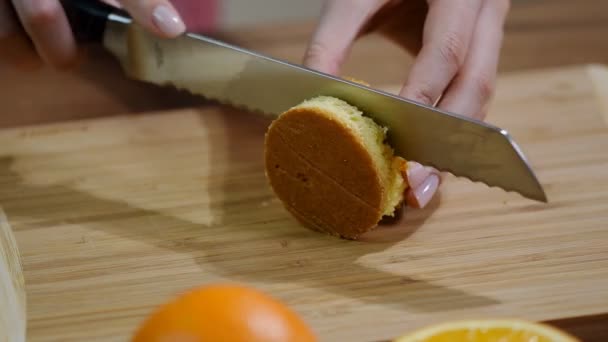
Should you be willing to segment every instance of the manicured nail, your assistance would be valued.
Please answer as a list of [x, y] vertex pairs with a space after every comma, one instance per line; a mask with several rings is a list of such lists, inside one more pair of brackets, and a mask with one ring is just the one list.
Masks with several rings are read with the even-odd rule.
[[417, 203], [417, 208], [424, 208], [430, 201], [433, 197], [438, 188], [439, 182], [439, 178], [436, 174], [432, 174], [424, 180], [420, 186], [414, 188], [413, 194]]
[[169, 7], [165, 5], [159, 5], [154, 9], [153, 14], [153, 21], [155, 25], [159, 30], [165, 34], [170, 37], [174, 37], [179, 35], [183, 33], [186, 29], [185, 25], [178, 14], [174, 10]]
[[427, 179], [430, 173], [429, 169], [425, 168], [425, 167], [418, 163], [412, 162], [408, 162], [406, 171], [407, 175], [407, 181], [410, 188], [418, 188], [422, 182]]

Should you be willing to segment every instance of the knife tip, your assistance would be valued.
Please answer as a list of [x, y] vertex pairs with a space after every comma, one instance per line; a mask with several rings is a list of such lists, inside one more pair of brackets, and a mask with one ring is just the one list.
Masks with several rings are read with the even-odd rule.
[[530, 198], [537, 201], [544, 203], [549, 203], [548, 198], [546, 194], [542, 188], [540, 188], [536, 193], [531, 196], [527, 196]]

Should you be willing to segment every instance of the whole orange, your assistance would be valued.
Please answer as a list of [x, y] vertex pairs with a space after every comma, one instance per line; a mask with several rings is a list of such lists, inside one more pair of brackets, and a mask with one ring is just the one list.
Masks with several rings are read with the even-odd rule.
[[215, 284], [197, 288], [183, 294], [171, 301], [161, 306], [146, 319], [134, 335], [133, 342], [176, 342], [223, 341], [272, 342], [276, 341], [287, 342], [295, 341], [302, 342], [316, 341], [316, 337], [304, 321], [293, 311], [281, 302], [258, 290], [244, 286], [233, 284]]

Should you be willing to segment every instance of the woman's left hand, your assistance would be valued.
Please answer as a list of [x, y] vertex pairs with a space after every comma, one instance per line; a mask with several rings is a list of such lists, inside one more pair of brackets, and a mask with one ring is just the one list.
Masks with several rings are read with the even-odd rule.
[[[400, 96], [429, 105], [434, 105], [446, 111], [481, 119], [485, 118], [488, 103], [493, 95], [505, 20], [510, 6], [510, 0], [327, 0], [322, 17], [306, 53], [305, 65], [326, 73], [337, 75], [353, 44], [358, 37], [373, 31], [380, 32], [415, 55], [416, 59], [400, 91]], [[406, 198], [409, 206], [418, 208], [426, 206], [435, 194], [440, 182], [439, 174], [436, 170], [411, 162], [408, 165], [408, 181], [410, 185]]]

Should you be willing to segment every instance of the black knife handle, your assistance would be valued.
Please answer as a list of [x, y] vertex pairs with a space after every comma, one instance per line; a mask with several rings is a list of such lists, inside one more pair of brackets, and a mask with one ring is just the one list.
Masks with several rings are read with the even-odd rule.
[[128, 18], [128, 14], [112, 6], [97, 0], [62, 0], [61, 2], [64, 8], [67, 17], [77, 42], [82, 44], [93, 43], [99, 43], [103, 42], [104, 33], [108, 19], [111, 14], [117, 14]]

